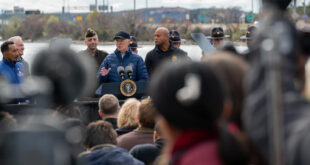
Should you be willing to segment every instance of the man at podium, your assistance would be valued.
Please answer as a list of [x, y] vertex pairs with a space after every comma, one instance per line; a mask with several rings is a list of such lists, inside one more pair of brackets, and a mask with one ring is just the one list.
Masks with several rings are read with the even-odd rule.
[[102, 87], [102, 83], [113, 82], [121, 82], [127, 79], [134, 81], [144, 82], [148, 82], [148, 75], [145, 64], [141, 56], [134, 53], [129, 49], [130, 41], [130, 35], [124, 31], [120, 31], [115, 34], [114, 38], [116, 46], [117, 47], [115, 51], [107, 56], [102, 63], [97, 73], [97, 81], [101, 84], [99, 88], [96, 92], [97, 95]]

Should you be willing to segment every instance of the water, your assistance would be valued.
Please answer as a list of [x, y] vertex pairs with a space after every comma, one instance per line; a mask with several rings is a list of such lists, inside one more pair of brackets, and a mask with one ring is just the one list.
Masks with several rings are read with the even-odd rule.
[[[40, 50], [48, 47], [48, 43], [43, 43], [35, 42], [33, 43], [24, 43], [25, 48], [23, 58], [31, 65], [32, 62], [36, 55]], [[201, 50], [198, 45], [181, 45], [181, 49], [182, 49], [187, 52], [190, 58], [195, 61], [199, 61], [201, 56]], [[138, 49], [138, 53], [144, 60], [147, 53], [154, 48], [154, 45], [142, 45], [142, 47]], [[116, 48], [116, 46], [114, 45], [98, 45], [99, 49], [107, 51], [108, 53], [112, 53]], [[71, 48], [77, 52], [83, 50], [87, 49], [86, 45], [82, 44], [73, 44], [72, 43]], [[241, 52], [247, 49], [245, 46], [238, 46], [237, 49], [240, 53]], [[0, 58], [2, 61], [2, 54], [0, 54]], [[2, 42], [0, 42], [1, 46]]]

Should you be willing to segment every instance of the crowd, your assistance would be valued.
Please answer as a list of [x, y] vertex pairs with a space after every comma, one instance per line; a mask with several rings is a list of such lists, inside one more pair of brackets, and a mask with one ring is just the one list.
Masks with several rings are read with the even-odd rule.
[[[83, 165], [146, 164], [196, 165], [209, 164], [214, 165], [229, 164], [278, 164], [301, 165], [310, 163], [308, 154], [309, 101], [307, 97], [305, 67], [310, 52], [308, 47], [309, 33], [295, 27], [285, 9], [288, 4], [283, 2], [278, 8], [268, 2], [259, 25], [249, 27], [245, 36], [240, 37], [246, 41], [249, 49], [242, 53], [237, 52], [234, 46], [224, 42], [226, 35], [221, 27], [214, 27], [209, 38], [216, 50], [212, 52], [202, 52], [201, 62], [193, 62], [180, 47], [182, 39], [177, 31], [158, 26], [154, 33], [155, 48], [147, 53], [145, 61], [139, 56], [137, 39], [124, 31], [117, 32], [114, 37], [116, 48], [114, 52], [110, 54], [97, 48], [98, 36], [95, 31], [89, 28], [84, 36], [87, 49], [77, 54], [60, 46], [58, 51], [49, 49], [41, 53], [41, 59], [36, 61], [30, 73], [28, 65], [22, 57], [24, 48], [21, 37], [13, 37], [0, 46], [3, 57], [0, 66], [1, 76], [11, 84], [15, 85], [16, 91], [21, 90], [20, 95], [15, 95], [10, 103], [21, 104], [36, 104], [40, 105], [28, 113], [20, 116], [13, 116], [8, 112], [0, 111], [0, 164], [79, 164]], [[123, 102], [113, 94], [101, 94], [100, 90], [105, 83], [121, 82], [127, 79], [137, 82], [148, 82], [148, 90], [144, 99], [128, 98]], [[82, 121], [82, 114], [78, 105], [72, 104], [88, 84], [85, 79], [90, 79], [94, 88], [87, 88], [90, 95], [99, 98], [98, 103], [97, 120], [88, 124]], [[26, 91], [18, 86], [33, 75], [42, 82], [36, 84], [41, 90]], [[89, 76], [90, 70], [97, 71], [97, 76]], [[6, 106], [0, 103], [0, 108]], [[90, 69], [85, 69], [86, 64]]]

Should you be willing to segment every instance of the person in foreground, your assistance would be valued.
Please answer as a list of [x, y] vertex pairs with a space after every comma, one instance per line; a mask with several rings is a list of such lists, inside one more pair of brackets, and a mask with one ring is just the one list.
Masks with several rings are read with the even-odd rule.
[[230, 164], [245, 164], [246, 160], [243, 149], [234, 136], [221, 125], [225, 124], [220, 115], [229, 108], [225, 101], [225, 92], [219, 77], [216, 74], [208, 65], [196, 62], [184, 62], [175, 63], [167, 63], [161, 66], [157, 73], [156, 71], [150, 84], [149, 93], [159, 114], [158, 119], [163, 136], [166, 140], [166, 149], [168, 152], [170, 165], [185, 165], [189, 164], [194, 165], [213, 164], [211, 165]]
[[98, 122], [93, 122], [88, 125], [85, 139], [84, 144], [87, 149], [88, 150], [82, 153], [79, 156], [82, 161], [86, 162], [90, 165], [129, 165], [127, 164], [134, 165], [143, 165], [143, 163], [131, 156], [128, 152], [121, 148], [116, 146], [117, 141], [116, 139], [117, 135], [113, 128], [111, 124], [105, 121], [96, 121]]

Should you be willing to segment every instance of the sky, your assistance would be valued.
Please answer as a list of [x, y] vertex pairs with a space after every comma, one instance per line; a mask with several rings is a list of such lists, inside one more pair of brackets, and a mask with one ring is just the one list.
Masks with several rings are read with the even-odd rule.
[[[259, 8], [259, 0], [142, 0], [136, 0], [136, 7], [137, 9], [146, 7], [146, 1], [148, 1], [148, 7], [182, 7], [192, 9], [199, 8], [218, 7], [224, 7], [224, 8], [237, 6], [241, 7], [244, 11], [252, 11], [252, 1], [253, 1], [254, 5], [254, 12], [258, 12]], [[46, 13], [57, 12], [61, 12], [61, 8], [65, 3], [65, 6], [78, 7], [83, 6], [87, 10], [75, 10], [71, 9], [70, 12], [88, 12], [87, 7], [91, 4], [95, 4], [95, 0], [0, 0], [0, 10], [12, 10], [14, 6], [24, 7], [26, 11], [27, 10], [38, 9]], [[105, 2], [106, 5], [108, 1], [110, 6], [112, 5], [114, 11], [126, 10], [130, 10], [134, 8], [133, 4], [134, 0], [98, 0], [98, 4], [101, 5]], [[301, 5], [304, 0], [297, 0], [297, 4]], [[310, 0], [306, 0], [307, 5], [310, 1]]]

